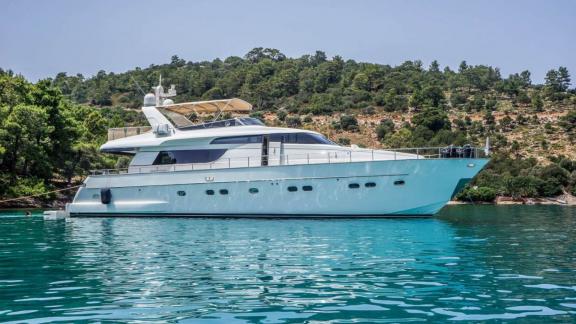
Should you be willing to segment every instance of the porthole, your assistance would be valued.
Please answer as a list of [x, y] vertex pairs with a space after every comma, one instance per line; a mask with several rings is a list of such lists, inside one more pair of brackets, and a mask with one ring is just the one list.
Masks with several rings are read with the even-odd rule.
[[290, 192], [295, 192], [299, 189], [295, 186], [290, 186], [286, 189]]
[[405, 183], [405, 181], [403, 180], [396, 180], [395, 182], [394, 180], [394, 185], [404, 185]]
[[351, 189], [356, 189], [360, 187], [360, 185], [356, 183], [351, 183], [347, 186]]
[[313, 187], [311, 186], [303, 186], [302, 189], [304, 191], [312, 191], [313, 189]]
[[376, 187], [376, 183], [372, 182], [367, 182], [366, 184], [365, 182], [365, 187], [370, 188]]
[[256, 188], [250, 188], [249, 191], [249, 193], [254, 194], [258, 193], [260, 191]]
[[214, 193], [214, 190], [209, 189], [211, 190], [206, 190], [206, 194], [209, 195], [214, 195], [215, 191]]
[[177, 192], [178, 196], [185, 196], [186, 194], [186, 192], [184, 191], [179, 191]]
[[221, 195], [226, 195], [228, 194], [228, 190], [226, 189], [220, 189], [219, 192]]

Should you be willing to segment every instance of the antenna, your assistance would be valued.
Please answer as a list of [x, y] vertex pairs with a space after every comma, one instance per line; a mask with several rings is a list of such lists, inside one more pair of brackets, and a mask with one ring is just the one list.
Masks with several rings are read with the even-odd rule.
[[146, 94], [135, 79], [134, 78], [132, 75], [130, 77], [133, 82], [134, 82], [138, 89], [141, 93], [142, 95], [146, 95]]
[[164, 89], [161, 84], [162, 82], [162, 76], [160, 73], [159, 80], [159, 85], [153, 88], [155, 92], [156, 102], [156, 106], [161, 106], [163, 102], [163, 99], [176, 96], [177, 94], [176, 92], [175, 85], [171, 85], [171, 86], [167, 93], [164, 92]]

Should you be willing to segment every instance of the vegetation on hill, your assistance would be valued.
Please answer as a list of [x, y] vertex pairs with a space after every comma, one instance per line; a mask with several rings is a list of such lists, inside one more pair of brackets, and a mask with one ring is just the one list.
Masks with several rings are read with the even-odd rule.
[[482, 145], [486, 137], [490, 137], [495, 153], [489, 167], [458, 196], [463, 200], [492, 201], [498, 194], [516, 198], [554, 196], [566, 191], [576, 193], [576, 152], [572, 149], [576, 135], [576, 90], [570, 88], [571, 82], [569, 71], [564, 66], [548, 71], [544, 84], [533, 84], [529, 70], [503, 77], [498, 68], [481, 65], [468, 65], [464, 60], [456, 71], [442, 67], [435, 61], [425, 68], [420, 61], [408, 61], [398, 66], [356, 62], [336, 56], [330, 59], [321, 51], [298, 58], [289, 58], [276, 49], [255, 48], [244, 56], [200, 62], [188, 62], [176, 56], [167, 64], [139, 68], [123, 73], [108, 73], [101, 71], [88, 79], [81, 75], [69, 76], [61, 72], [54, 78], [32, 84], [8, 71], [0, 71], [0, 196], [7, 197], [45, 190], [57, 183], [70, 183], [81, 178], [88, 170], [104, 166], [112, 168], [118, 159], [97, 153], [97, 148], [105, 139], [105, 128], [142, 123], [142, 116], [134, 108], [139, 108], [142, 100], [139, 85], [146, 90], [157, 84], [160, 74], [164, 84], [175, 84], [178, 91], [176, 102], [240, 97], [255, 104], [254, 115], [270, 124], [313, 129], [322, 132], [343, 145], [358, 144], [362, 146], [390, 148], [394, 147], [460, 145], [467, 143]]

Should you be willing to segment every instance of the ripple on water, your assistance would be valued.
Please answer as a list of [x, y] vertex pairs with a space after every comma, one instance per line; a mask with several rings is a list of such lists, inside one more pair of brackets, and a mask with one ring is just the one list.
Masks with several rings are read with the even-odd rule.
[[39, 217], [0, 217], [0, 305], [0, 322], [103, 321], [181, 321], [230, 323], [239, 322], [378, 322], [427, 321], [495, 321], [534, 318], [536, 322], [557, 321], [569, 322], [576, 311], [574, 278], [572, 269], [576, 269], [576, 212], [555, 208], [496, 208], [489, 206], [458, 206], [445, 210], [438, 218], [403, 220], [220, 220], [198, 219], [74, 219], [66, 222], [44, 221]]

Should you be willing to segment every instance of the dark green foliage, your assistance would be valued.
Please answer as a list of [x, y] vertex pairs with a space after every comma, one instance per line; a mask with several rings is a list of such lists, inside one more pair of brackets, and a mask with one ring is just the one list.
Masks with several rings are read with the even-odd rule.
[[289, 116], [285, 118], [285, 120], [287, 127], [296, 128], [301, 126], [302, 124], [302, 122], [299, 116]]
[[[289, 58], [277, 49], [259, 47], [251, 50], [243, 57], [232, 56], [222, 60], [198, 62], [188, 62], [174, 55], [168, 64], [152, 65], [143, 69], [138, 68], [124, 73], [117, 74], [100, 71], [93, 77], [86, 78], [81, 75], [68, 76], [64, 73], [58, 74], [52, 83], [62, 90], [63, 95], [77, 102], [105, 106], [120, 104], [137, 109], [142, 101], [136, 82], [146, 91], [157, 84], [160, 73], [166, 85], [175, 84], [178, 90], [177, 101], [239, 97], [252, 102], [258, 110], [273, 110], [277, 107], [298, 107], [304, 114], [311, 113], [316, 115], [329, 114], [351, 108], [361, 109], [370, 105], [382, 107], [387, 111], [405, 111], [410, 107], [418, 109], [433, 107], [444, 108], [446, 104], [446, 94], [450, 93], [450, 106], [457, 108], [467, 106], [470, 110], [494, 109], [495, 105], [485, 94], [491, 91], [513, 97], [517, 102], [526, 102], [526, 93], [532, 86], [529, 71], [511, 75], [506, 79], [502, 78], [498, 69], [482, 65], [472, 66], [463, 61], [458, 72], [448, 69], [440, 70], [438, 62], [433, 62], [427, 71], [420, 61], [408, 61], [398, 66], [361, 63], [350, 60], [344, 61], [339, 55], [329, 59], [322, 51], [296, 58]], [[560, 68], [549, 75], [546, 88], [552, 93], [565, 92], [570, 83], [570, 77], [566, 68]]]
[[539, 94], [539, 93], [536, 92], [532, 97], [531, 99], [531, 103], [532, 107], [535, 112], [542, 112], [543, 110], [544, 104]]
[[394, 132], [394, 130], [395, 126], [393, 121], [389, 119], [382, 119], [376, 129], [377, 137], [380, 140], [384, 139], [385, 136]]
[[339, 137], [337, 141], [338, 143], [339, 144], [345, 146], [350, 146], [351, 142], [349, 138], [341, 137], [340, 138]]
[[428, 108], [419, 113], [415, 114], [412, 120], [414, 126], [422, 126], [428, 129], [433, 132], [436, 132], [442, 129], [450, 130], [451, 126], [450, 122], [446, 113], [438, 108]]
[[101, 110], [84, 106], [75, 105], [68, 101], [58, 88], [52, 86], [50, 80], [42, 80], [35, 84], [31, 84], [20, 78], [5, 73], [0, 75], [0, 181], [0, 197], [7, 197], [38, 194], [50, 190], [55, 180], [71, 183], [74, 177], [85, 175], [89, 169], [113, 166], [113, 160], [98, 153], [98, 148], [106, 139], [107, 128], [139, 121], [140, 115], [120, 108], [105, 108]]
[[350, 115], [341, 115], [339, 121], [332, 124], [335, 129], [341, 129], [347, 131], [355, 132], [359, 131], [358, 121], [357, 120], [354, 116]]
[[496, 198], [497, 194], [496, 190], [490, 187], [467, 187], [457, 195], [456, 199], [463, 201], [482, 202], [493, 202]]

